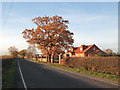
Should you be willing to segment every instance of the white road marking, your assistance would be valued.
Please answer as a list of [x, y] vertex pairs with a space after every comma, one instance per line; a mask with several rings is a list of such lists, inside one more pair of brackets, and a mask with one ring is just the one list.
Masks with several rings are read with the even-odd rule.
[[23, 76], [20, 65], [18, 59], [17, 59], [19, 70], [21, 77], [25, 90], [27, 90], [27, 87], [24, 79]]

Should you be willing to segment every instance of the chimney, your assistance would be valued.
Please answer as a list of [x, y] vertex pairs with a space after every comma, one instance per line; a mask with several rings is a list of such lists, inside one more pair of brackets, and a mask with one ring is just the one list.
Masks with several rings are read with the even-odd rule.
[[84, 44], [80, 46], [84, 47], [86, 45]]
[[82, 50], [86, 49], [86, 45], [84, 44], [82, 45], [80, 46], [82, 46]]

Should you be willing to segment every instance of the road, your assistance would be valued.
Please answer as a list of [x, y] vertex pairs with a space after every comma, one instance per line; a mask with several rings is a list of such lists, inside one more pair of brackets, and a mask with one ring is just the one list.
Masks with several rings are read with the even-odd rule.
[[[26, 87], [24, 85], [25, 84], [27, 88], [118, 88], [118, 86], [113, 84], [108, 83], [101, 81], [93, 79], [90, 78], [83, 75], [80, 75], [66, 71], [57, 69], [52, 67], [40, 64], [37, 64], [33, 62], [28, 61], [24, 59], [18, 59], [18, 62], [20, 66], [22, 75], [23, 75], [23, 78], [21, 78], [21, 75], [19, 71], [19, 65], [17, 70], [18, 74], [18, 78], [19, 77], [17, 81], [18, 88], [22, 88]], [[23, 83], [22, 81], [24, 80], [24, 84]]]

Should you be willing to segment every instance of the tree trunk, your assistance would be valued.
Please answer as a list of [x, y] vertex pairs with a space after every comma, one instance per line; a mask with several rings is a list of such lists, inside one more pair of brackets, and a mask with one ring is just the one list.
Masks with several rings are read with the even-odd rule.
[[49, 60], [48, 61], [49, 56], [47, 54], [46, 59], [47, 57], [47, 63]]
[[47, 61], [50, 62], [51, 62], [51, 54], [48, 54], [47, 57]]
[[38, 57], [36, 55], [36, 61], [38, 61]]
[[51, 63], [54, 63], [54, 54], [52, 54], [51, 57]]
[[59, 57], [59, 64], [61, 64], [61, 62], [62, 54], [60, 52]]

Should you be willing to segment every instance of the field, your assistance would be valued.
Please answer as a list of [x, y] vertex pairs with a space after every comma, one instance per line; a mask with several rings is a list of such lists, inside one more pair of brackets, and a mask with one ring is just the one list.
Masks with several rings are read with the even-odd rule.
[[16, 71], [16, 59], [9, 56], [3, 56], [2, 59], [2, 88], [15, 88], [16, 82], [15, 83]]

